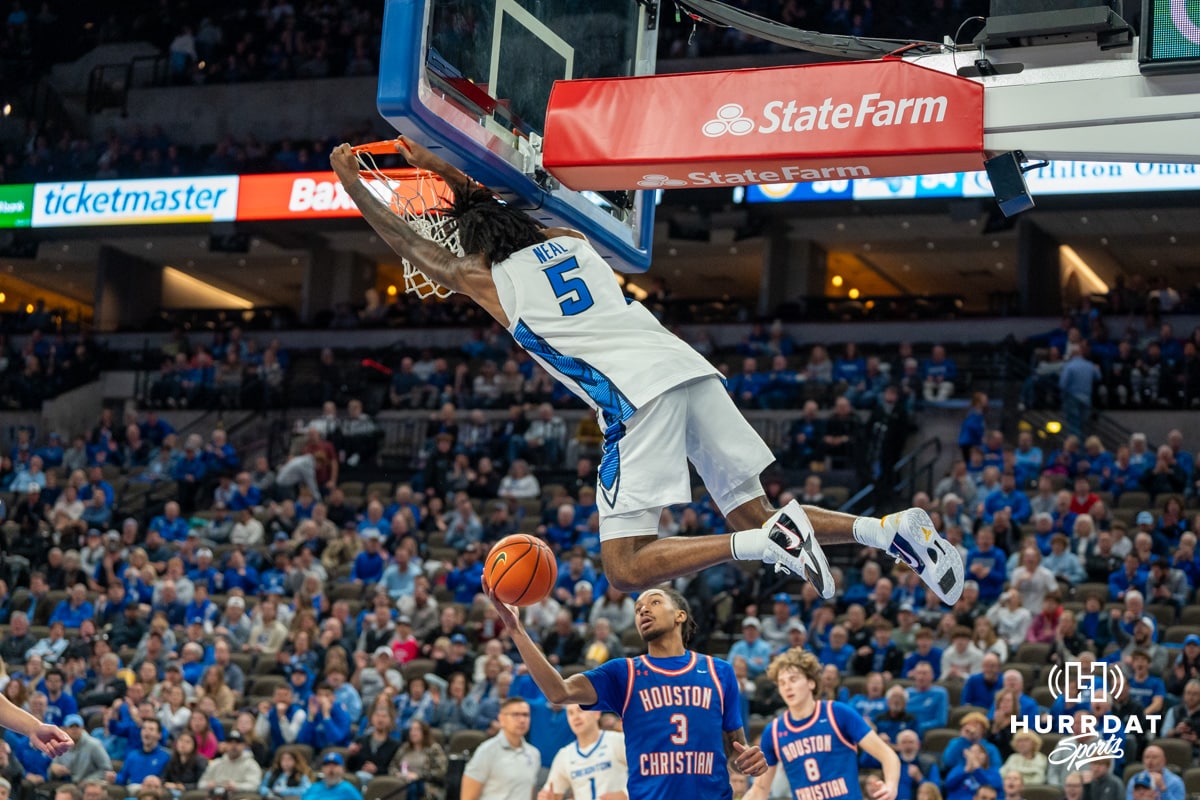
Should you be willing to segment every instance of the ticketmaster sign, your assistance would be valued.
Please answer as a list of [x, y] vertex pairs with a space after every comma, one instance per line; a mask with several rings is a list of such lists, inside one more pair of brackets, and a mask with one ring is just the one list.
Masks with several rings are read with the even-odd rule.
[[49, 227], [173, 223], [200, 223], [236, 220], [239, 176], [217, 176], [194, 178], [48, 183], [38, 183], [34, 189], [32, 227]]

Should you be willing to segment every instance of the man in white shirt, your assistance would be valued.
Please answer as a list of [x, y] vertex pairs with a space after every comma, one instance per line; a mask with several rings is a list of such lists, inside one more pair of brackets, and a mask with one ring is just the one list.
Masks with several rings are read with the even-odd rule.
[[533, 795], [541, 762], [540, 751], [524, 739], [530, 728], [530, 706], [524, 698], [510, 697], [502, 705], [498, 717], [500, 732], [480, 745], [466, 766], [461, 784], [460, 800], [528, 800]]

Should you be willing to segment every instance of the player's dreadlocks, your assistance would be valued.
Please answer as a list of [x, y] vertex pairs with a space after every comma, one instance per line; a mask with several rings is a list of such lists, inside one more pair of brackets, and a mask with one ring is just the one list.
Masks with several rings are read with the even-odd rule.
[[663, 586], [656, 589], [668, 597], [676, 609], [684, 611], [687, 615], [687, 619], [683, 624], [681, 635], [685, 647], [689, 645], [697, 632], [698, 624], [694, 617], [689, 603], [682, 593], [669, 586]]
[[454, 220], [464, 254], [483, 253], [493, 265], [509, 258], [514, 252], [545, 241], [544, 227], [526, 213], [507, 204], [495, 197], [489, 190], [477, 184], [472, 184], [456, 192], [451, 206], [442, 211]]

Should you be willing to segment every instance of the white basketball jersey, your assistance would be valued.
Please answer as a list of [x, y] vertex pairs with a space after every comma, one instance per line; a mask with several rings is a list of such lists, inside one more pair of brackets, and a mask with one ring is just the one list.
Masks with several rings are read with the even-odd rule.
[[572, 391], [612, 421], [626, 420], [642, 405], [671, 388], [700, 377], [719, 375], [718, 371], [686, 343], [667, 330], [642, 304], [627, 300], [610, 267], [586, 241], [566, 235], [519, 251], [493, 267], [492, 273], [502, 308], [509, 319], [509, 329], [518, 344]]
[[597, 800], [606, 793], [626, 791], [628, 772], [623, 734], [611, 731], [602, 731], [598, 740], [586, 751], [580, 749], [577, 741], [561, 749], [556, 755], [551, 766], [546, 784], [554, 794], [565, 794], [568, 787], [574, 800]]

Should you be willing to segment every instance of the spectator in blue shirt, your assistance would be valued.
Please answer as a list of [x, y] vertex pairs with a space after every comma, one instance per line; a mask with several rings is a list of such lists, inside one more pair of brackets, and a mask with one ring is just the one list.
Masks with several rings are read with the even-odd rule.
[[44, 686], [47, 703], [47, 709], [43, 719], [49, 724], [66, 726], [64, 719], [78, 712], [77, 703], [71, 695], [64, 692], [65, 682], [65, 677], [63, 672], [57, 668], [52, 668], [46, 671], [44, 679]]
[[256, 509], [262, 505], [262, 497], [259, 488], [254, 485], [250, 473], [244, 471], [238, 473], [235, 480], [236, 490], [229, 504], [230, 511], [234, 511], [244, 508]]
[[330, 747], [348, 747], [351, 740], [351, 722], [347, 711], [336, 701], [332, 687], [322, 682], [318, 687], [316, 693], [309, 698], [307, 718], [299, 733], [297, 740], [297, 744], [308, 744], [318, 752]]
[[920, 374], [923, 382], [923, 398], [928, 402], [948, 400], [954, 393], [954, 382], [957, 377], [957, 370], [955, 362], [947, 357], [944, 346], [935, 345], [932, 349], [930, 358], [922, 362]]
[[315, 783], [306, 791], [300, 800], [362, 800], [362, 792], [351, 783], [344, 779], [344, 758], [340, 753], [330, 752], [323, 757], [321, 768], [321, 780]]
[[165, 438], [169, 435], [175, 433], [175, 429], [167, 422], [159, 418], [156, 411], [149, 410], [144, 421], [139, 424], [142, 436], [155, 447], [161, 447]]
[[1145, 651], [1135, 650], [1131, 655], [1132, 676], [1127, 679], [1127, 696], [1131, 699], [1137, 701], [1145, 710], [1145, 715], [1154, 715], [1162, 713], [1165, 701], [1166, 689], [1163, 680], [1150, 674], [1151, 660], [1149, 655]]
[[218, 428], [212, 431], [210, 442], [205, 449], [205, 458], [210, 472], [220, 474], [233, 475], [240, 467], [240, 459], [232, 445], [228, 443], [226, 431]]
[[913, 685], [908, 690], [908, 709], [918, 720], [918, 732], [924, 737], [930, 729], [947, 726], [949, 699], [945, 687], [933, 685], [934, 672], [930, 664], [923, 662], [916, 665], [912, 672]]
[[377, 583], [382, 579], [386, 561], [380, 552], [380, 545], [381, 535], [378, 531], [368, 530], [362, 534], [365, 549], [355, 557], [350, 577], [354, 583], [369, 586]]
[[88, 483], [80, 489], [78, 496], [86, 504], [96, 492], [102, 492], [105, 498], [105, 506], [112, 507], [115, 497], [115, 493], [111, 484], [104, 480], [101, 467], [93, 465], [88, 472]]
[[999, 771], [999, 764], [993, 762], [985, 750], [979, 746], [972, 746], [965, 751], [963, 759], [950, 770], [946, 777], [944, 785], [947, 800], [995, 800], [1003, 785], [1003, 780]]
[[842, 356], [834, 360], [832, 371], [832, 377], [835, 384], [844, 383], [848, 388], [856, 386], [863, 378], [866, 368], [864, 359], [858, 354], [856, 342], [847, 342]]
[[742, 623], [743, 637], [732, 645], [728, 655], [731, 663], [735, 657], [741, 657], [746, 660], [748, 676], [753, 679], [764, 673], [770, 661], [772, 653], [770, 644], [761, 637], [761, 622], [757, 617], [747, 616]]
[[987, 524], [991, 523], [996, 512], [1002, 509], [1009, 509], [1012, 521], [1018, 524], [1022, 524], [1028, 521], [1032, 513], [1029, 500], [1026, 494], [1016, 487], [1015, 475], [1011, 472], [1006, 472], [1002, 475], [1000, 487], [991, 492], [984, 500], [983, 521]]
[[986, 394], [978, 391], [972, 395], [970, 408], [961, 425], [957, 443], [961, 449], [963, 460], [970, 464], [972, 448], [980, 448], [980, 464], [982, 469], [982, 449], [986, 427], [985, 415], [989, 400]]
[[990, 727], [990, 723], [986, 715], [980, 712], [970, 712], [960, 722], [960, 736], [956, 737], [948, 742], [942, 756], [941, 765], [944, 770], [948, 771], [961, 762], [965, 751], [974, 745], [981, 745], [987, 753], [992, 763], [998, 764], [1002, 763], [1002, 757], [995, 745], [984, 738]]
[[201, 547], [195, 551], [196, 557], [196, 566], [186, 574], [188, 578], [196, 588], [203, 584], [210, 593], [220, 593], [223, 586], [223, 575], [213, 564], [213, 551], [206, 547]]
[[194, 440], [200, 437], [189, 436], [184, 452], [184, 456], [175, 465], [172, 472], [172, 477], [178, 482], [194, 485], [198, 484], [208, 474], [208, 463]]
[[757, 358], [748, 357], [743, 360], [743, 367], [742, 372], [731, 377], [727, 383], [729, 395], [739, 407], [748, 408], [756, 408], [758, 404], [758, 397], [760, 393], [766, 386], [766, 376], [758, 372]]
[[483, 564], [479, 559], [479, 545], [470, 543], [460, 557], [457, 566], [447, 574], [445, 586], [449, 591], [453, 592], [456, 603], [463, 603], [469, 606], [473, 602], [476, 595], [482, 591], [481, 584], [483, 573]]
[[1117, 602], [1123, 601], [1130, 590], [1137, 590], [1145, 584], [1149, 571], [1148, 566], [1144, 566], [1135, 551], [1131, 551], [1125, 558], [1123, 568], [1110, 576], [1108, 583], [1110, 601]]
[[904, 659], [902, 672], [898, 677], [909, 678], [918, 664], [928, 664], [933, 672], [933, 680], [937, 680], [940, 676], [941, 665], [943, 652], [940, 648], [934, 647], [935, 635], [932, 629], [922, 627], [915, 635], [916, 649]]
[[176, 542], [183, 543], [186, 539], [189, 526], [186, 519], [181, 516], [179, 503], [169, 500], [164, 507], [163, 514], [153, 518], [148, 528], [159, 532], [163, 539], [169, 542]]
[[560, 553], [568, 551], [575, 545], [578, 537], [578, 530], [576, 526], [576, 516], [574, 504], [564, 503], [558, 507], [555, 521], [546, 527], [545, 538], [551, 545], [556, 553]]
[[48, 436], [47, 444], [43, 447], [36, 450], [36, 455], [40, 457], [47, 468], [55, 468], [61, 466], [64, 458], [64, 449], [61, 436], [58, 432], [51, 432]]
[[382, 582], [392, 600], [396, 601], [403, 597], [411, 597], [414, 591], [416, 577], [422, 574], [419, 566], [411, 560], [410, 553], [408, 549], [402, 545], [396, 548], [394, 559], [385, 569], [382, 578]]
[[140, 735], [141, 747], [126, 754], [120, 772], [106, 777], [109, 781], [126, 788], [131, 794], [136, 795], [141, 783], [150, 775], [161, 776], [171, 754], [161, 746], [161, 727], [157, 718], [152, 717], [141, 722]]
[[894, 742], [901, 731], [908, 730], [916, 731], [918, 723], [916, 718], [907, 708], [907, 694], [905, 688], [898, 686], [893, 686], [886, 692], [886, 710], [876, 715], [874, 719], [876, 730], [884, 741], [890, 743]]
[[1022, 430], [1018, 435], [1018, 442], [1014, 452], [1013, 470], [1019, 486], [1025, 488], [1031, 485], [1040, 476], [1044, 462], [1044, 454], [1041, 448], [1036, 446], [1031, 432]]
[[848, 671], [850, 661], [855, 653], [854, 647], [848, 643], [848, 633], [842, 625], [835, 625], [830, 631], [828, 644], [823, 647], [818, 655], [822, 665], [834, 665], [839, 671], [844, 673]]
[[980, 600], [985, 604], [992, 604], [998, 599], [1003, 588], [1007, 572], [1006, 562], [1007, 558], [1006, 554], [994, 545], [994, 533], [988, 526], [980, 529], [976, 535], [976, 546], [967, 553], [966, 570], [969, 578], [975, 580], [979, 585]]
[[1054, 533], [1050, 540], [1050, 546], [1051, 552], [1043, 558], [1041, 565], [1057, 577], [1064, 577], [1072, 586], [1087, 581], [1087, 574], [1077, 556], [1068, 550], [1069, 540], [1064, 534]]
[[55, 622], [62, 622], [66, 628], [78, 628], [84, 619], [92, 619], [95, 615], [94, 605], [86, 599], [87, 588], [82, 584], [77, 584], [71, 588], [69, 598], [63, 600], [56, 606], [49, 620], [51, 624]]
[[961, 705], [970, 705], [990, 709], [993, 705], [996, 693], [1002, 688], [1000, 669], [1001, 663], [999, 657], [994, 652], [988, 652], [983, 656], [981, 671], [970, 675], [964, 683], [960, 698]]
[[758, 406], [764, 409], [786, 409], [795, 407], [799, 384], [798, 373], [794, 370], [789, 368], [786, 356], [782, 355], [777, 355], [772, 358], [771, 370], [763, 376], [762, 384], [758, 394]]
[[1098, 366], [1088, 359], [1088, 346], [1085, 340], [1076, 345], [1073, 353], [1064, 365], [1059, 377], [1059, 386], [1062, 397], [1062, 407], [1066, 420], [1066, 431], [1070, 435], [1082, 438], [1088, 425], [1091, 412], [1093, 388], [1095, 383], [1100, 380], [1100, 371]]
[[1164, 751], [1158, 745], [1150, 744], [1145, 749], [1142, 755], [1143, 771], [1139, 772], [1127, 783], [1126, 800], [1183, 800], [1187, 795], [1183, 779], [1168, 769]]

